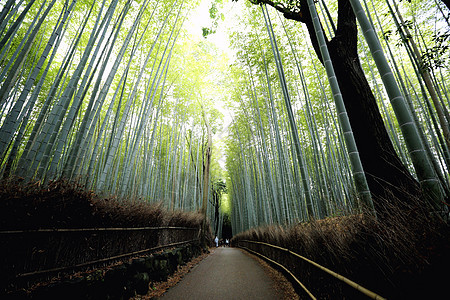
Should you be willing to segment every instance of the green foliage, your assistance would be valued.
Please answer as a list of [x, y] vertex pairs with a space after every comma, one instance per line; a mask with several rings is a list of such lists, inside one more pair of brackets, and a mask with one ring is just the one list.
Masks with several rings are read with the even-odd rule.
[[[340, 129], [330, 87], [324, 82], [325, 72], [315, 56], [306, 31], [300, 23], [287, 20], [270, 8], [269, 13], [279, 56], [274, 55], [260, 9], [257, 5], [268, 1], [235, 1], [231, 4], [221, 0], [211, 0], [209, 4], [209, 25], [202, 28], [203, 38], [217, 33], [223, 24], [228, 30], [231, 49], [226, 55], [208, 39], [194, 38], [184, 26], [183, 19], [201, 1], [178, 2], [174, 1], [78, 0], [58, 37], [59, 48], [53, 45], [39, 70], [36, 68], [54, 29], [61, 21], [60, 16], [72, 1], [56, 1], [38, 31], [17, 71], [12, 69], [40, 15], [50, 1], [36, 0], [11, 37], [0, 50], [0, 87], [4, 86], [7, 77], [12, 74], [10, 92], [0, 106], [0, 125], [5, 127], [5, 121], [17, 103], [17, 115], [13, 130], [2, 130], [6, 150], [1, 157], [0, 169], [4, 178], [11, 174], [46, 182], [62, 177], [76, 180], [101, 193], [108, 193], [161, 202], [172, 209], [199, 210], [203, 194], [211, 201], [221, 196], [221, 213], [229, 214], [235, 231], [267, 223], [288, 223], [306, 219], [305, 190], [300, 183], [305, 178], [311, 191], [315, 217], [352, 213], [355, 190], [348, 158]], [[448, 32], [433, 1], [403, 1], [401, 8], [407, 20], [404, 25], [413, 33], [405, 38], [419, 40], [424, 67], [431, 71], [444, 107], [448, 107]], [[431, 153], [438, 158], [438, 169], [448, 178], [448, 169], [444, 164], [442, 143], [437, 136], [440, 124], [433, 124], [434, 104], [428, 104], [420, 81], [414, 77], [415, 67], [408, 61], [402, 38], [387, 12], [385, 1], [369, 2], [374, 22], [384, 26], [377, 31], [385, 36], [385, 46], [392, 46], [392, 63], [400, 64], [396, 76], [406, 81], [403, 93], [411, 95], [411, 105], [419, 114], [418, 119], [426, 130], [426, 138], [432, 145]], [[391, 106], [386, 102], [380, 76], [372, 70], [373, 62], [362, 41], [359, 50], [363, 67], [375, 91], [392, 137], [406, 164], [411, 164]], [[295, 145], [283, 96], [283, 88], [289, 94], [307, 176], [302, 176], [297, 162]], [[201, 184], [207, 137], [205, 118], [209, 123], [213, 136], [210, 189], [204, 190]], [[316, 3], [323, 26], [327, 29], [336, 20], [336, 1], [321, 1]], [[0, 27], [0, 41], [29, 2], [24, 0]], [[273, 5], [296, 11], [300, 8], [299, 1], [276, 1]], [[90, 42], [97, 16], [103, 22], [110, 12], [111, 18]], [[29, 91], [23, 88], [34, 69], [38, 71]], [[281, 64], [285, 78], [283, 85], [278, 78]], [[20, 106], [17, 101], [22, 91], [26, 97]], [[82, 62], [84, 52], [89, 53], [86, 62]], [[324, 9], [327, 4], [332, 21]], [[208, 206], [209, 217], [215, 213]], [[31, 104], [32, 94], [38, 96]], [[81, 97], [77, 105], [76, 94]], [[237, 9], [240, 15], [232, 16]]]
[[202, 27], [202, 36], [206, 39], [208, 35], [215, 34], [219, 23], [220, 21], [224, 21], [225, 17], [223, 13], [219, 13], [223, 5], [223, 1], [221, 0], [212, 0], [211, 5], [209, 9], [209, 16], [212, 23], [210, 27], [209, 28], [205, 27]]
[[448, 69], [449, 65], [449, 42], [450, 32], [447, 31], [443, 33], [439, 32], [433, 35], [432, 40], [434, 44], [433, 46], [428, 48], [423, 52], [421, 57], [422, 61], [421, 69], [427, 69], [430, 71], [440, 68], [444, 68]]

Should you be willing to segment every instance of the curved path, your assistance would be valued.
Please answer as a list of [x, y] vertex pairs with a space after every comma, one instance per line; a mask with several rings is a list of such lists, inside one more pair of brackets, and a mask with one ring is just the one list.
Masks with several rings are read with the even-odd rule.
[[274, 282], [268, 277], [259, 263], [242, 252], [242, 250], [235, 248], [216, 248], [214, 252], [203, 260], [195, 267], [175, 286], [168, 290], [161, 298], [165, 300], [170, 299], [191, 299], [195, 300], [208, 299], [260, 299], [265, 300], [282, 298], [273, 287]]

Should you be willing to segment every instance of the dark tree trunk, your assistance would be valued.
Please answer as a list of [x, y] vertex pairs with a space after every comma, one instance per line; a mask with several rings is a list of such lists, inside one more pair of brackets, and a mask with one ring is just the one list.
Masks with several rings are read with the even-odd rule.
[[442, 2], [446, 5], [449, 10], [450, 10], [450, 0], [442, 0]]
[[[338, 16], [337, 29], [335, 35], [327, 44], [330, 55], [343, 98], [370, 190], [374, 199], [374, 204], [378, 214], [382, 215], [387, 210], [385, 203], [410, 205], [414, 199], [419, 196], [421, 190], [419, 184], [411, 175], [402, 163], [395, 150], [386, 129], [374, 96], [366, 78], [360, 63], [357, 51], [357, 33], [356, 18], [351, 7], [349, 0], [338, 0]], [[322, 61], [317, 39], [308, 6], [307, 0], [299, 0], [294, 8], [284, 3], [289, 1], [258, 0], [254, 3], [264, 3], [273, 7], [282, 12], [285, 18], [303, 22], [307, 26], [313, 47], [320, 60]], [[443, 0], [446, 4], [450, 0]]]
[[[406, 199], [417, 195], [419, 190], [419, 184], [410, 174], [399, 158], [388, 135], [374, 96], [363, 72], [357, 56], [350, 55], [348, 45], [337, 37], [330, 42], [329, 51], [352, 128], [362, 163], [371, 192], [376, 199], [383, 198], [389, 198], [393, 195], [400, 199]], [[381, 209], [375, 204], [377, 211]]]
[[[347, 111], [370, 190], [374, 198], [374, 204], [377, 212], [382, 213], [385, 208], [383, 199], [388, 199], [391, 203], [395, 197], [405, 203], [419, 194], [420, 188], [419, 184], [411, 175], [401, 161], [394, 148], [386, 129], [374, 96], [366, 78], [360, 63], [357, 51], [357, 33], [356, 18], [348, 0], [338, 0], [338, 22], [336, 34], [328, 43], [328, 48], [335, 72]], [[306, 1], [302, 0], [302, 20], [307, 26], [316, 54], [321, 57], [309, 12], [305, 9]]]

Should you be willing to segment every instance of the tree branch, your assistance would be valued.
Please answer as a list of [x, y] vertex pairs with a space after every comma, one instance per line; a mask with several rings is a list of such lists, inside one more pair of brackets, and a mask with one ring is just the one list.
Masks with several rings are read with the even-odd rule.
[[301, 9], [301, 4], [300, 6], [296, 5], [293, 5], [287, 6], [277, 1], [276, 4], [274, 1], [268, 0], [248, 0], [253, 4], [265, 4], [271, 6], [277, 10], [282, 13], [285, 18], [305, 23]]
[[[283, 3], [277, 2], [270, 0], [248, 0], [253, 4], [259, 4], [257, 5], [265, 4], [270, 6], [274, 8], [278, 11], [282, 13], [285, 18], [304, 23], [307, 27], [314, 50], [317, 56], [323, 64], [319, 46], [315, 32], [310, 13], [309, 12], [308, 5], [306, 0], [296, 0], [295, 4], [287, 5]], [[327, 41], [328, 45], [328, 39]]]

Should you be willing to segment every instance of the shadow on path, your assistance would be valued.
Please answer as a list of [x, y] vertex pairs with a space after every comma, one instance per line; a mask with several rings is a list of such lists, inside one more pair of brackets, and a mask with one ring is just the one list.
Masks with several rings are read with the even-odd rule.
[[242, 250], [235, 248], [225, 248], [216, 248], [214, 252], [202, 261], [175, 286], [168, 290], [161, 298], [162, 300], [175, 299], [193, 299], [197, 300], [206, 299], [260, 299], [264, 300], [281, 298], [273, 287], [273, 282], [259, 263], [243, 253]]

